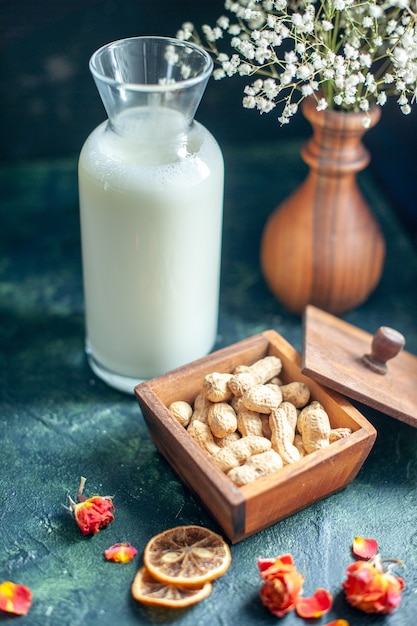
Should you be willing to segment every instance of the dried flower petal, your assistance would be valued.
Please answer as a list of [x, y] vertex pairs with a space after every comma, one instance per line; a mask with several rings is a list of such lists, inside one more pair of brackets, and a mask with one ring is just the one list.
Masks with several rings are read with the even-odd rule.
[[107, 561], [112, 561], [122, 563], [128, 563], [135, 557], [138, 552], [130, 543], [117, 543], [112, 546], [104, 551], [104, 555]]
[[70, 509], [73, 514], [77, 524], [84, 535], [97, 534], [103, 528], [107, 527], [114, 519], [113, 511], [115, 511], [111, 496], [101, 496], [97, 495], [87, 498], [82, 494], [86, 478], [81, 477], [80, 485], [78, 491], [77, 498], [78, 502], [74, 502], [69, 496]]
[[32, 594], [29, 588], [23, 585], [14, 583], [10, 581], [5, 581], [0, 584], [0, 610], [17, 615], [26, 615], [31, 607], [32, 601]]
[[296, 604], [296, 611], [298, 616], [306, 619], [311, 618], [319, 618], [325, 613], [329, 611], [332, 605], [333, 601], [332, 595], [327, 590], [322, 588], [317, 588], [313, 596], [309, 597], [299, 597]]
[[378, 544], [376, 540], [371, 538], [356, 537], [353, 542], [352, 548], [354, 555], [362, 559], [369, 559], [373, 557], [377, 554], [378, 550]]
[[324, 625], [325, 626], [349, 626], [349, 624], [346, 620], [342, 619], [336, 619], [336, 620]]
[[260, 597], [263, 604], [276, 616], [282, 617], [295, 607], [298, 597], [302, 590], [304, 578], [297, 570], [290, 554], [286, 554], [274, 559], [258, 559], [258, 566], [261, 577], [264, 583], [260, 591]]
[[388, 571], [384, 571], [382, 560], [377, 554], [374, 558], [369, 561], [358, 561], [351, 564], [347, 567], [346, 574], [347, 578], [343, 583], [343, 588], [348, 602], [353, 606], [367, 613], [389, 614], [398, 607], [401, 601], [401, 593], [405, 586], [402, 578], [393, 575]]

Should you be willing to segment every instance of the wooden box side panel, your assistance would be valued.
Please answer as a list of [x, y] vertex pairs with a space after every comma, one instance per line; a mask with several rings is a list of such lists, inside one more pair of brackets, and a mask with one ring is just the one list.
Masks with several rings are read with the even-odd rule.
[[244, 538], [303, 509], [320, 500], [340, 490], [353, 481], [367, 456], [372, 445], [363, 430], [353, 433], [349, 445], [341, 445], [342, 441], [332, 444], [335, 448], [332, 454], [328, 449], [315, 452], [291, 466], [287, 466], [272, 476], [257, 481], [258, 485], [254, 483], [241, 488], [246, 498], [246, 521]]
[[164, 406], [160, 407], [161, 415], [156, 417], [154, 412], [155, 402], [159, 402], [152, 391], [142, 388], [141, 396], [137, 398], [152, 438], [157, 448], [181, 480], [201, 501], [217, 521], [232, 542], [237, 535], [244, 533], [246, 513], [246, 505], [244, 496], [211, 461], [208, 457], [191, 438], [183, 427], [177, 424]]

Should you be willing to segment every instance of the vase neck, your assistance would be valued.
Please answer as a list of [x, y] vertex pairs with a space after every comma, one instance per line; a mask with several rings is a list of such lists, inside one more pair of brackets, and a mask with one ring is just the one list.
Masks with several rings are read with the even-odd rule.
[[302, 157], [311, 168], [318, 169], [324, 173], [337, 171], [339, 175], [350, 173], [355, 173], [363, 169], [368, 165], [370, 158], [369, 154], [362, 142], [363, 136], [368, 129], [376, 124], [380, 117], [380, 108], [376, 106], [371, 109], [369, 113], [370, 124], [367, 129], [363, 124], [363, 120], [366, 114], [362, 113], [351, 113], [332, 111], [317, 111], [316, 102], [311, 99], [306, 99], [303, 103], [303, 113], [312, 126], [313, 130], [313, 135], [305, 144], [302, 149]]
[[90, 59], [90, 68], [108, 117], [110, 126], [115, 131], [133, 138], [145, 135], [167, 136], [184, 134], [192, 123], [212, 70], [213, 63], [209, 55], [201, 48], [191, 43], [164, 37], [134, 37], [110, 43], [97, 50]]

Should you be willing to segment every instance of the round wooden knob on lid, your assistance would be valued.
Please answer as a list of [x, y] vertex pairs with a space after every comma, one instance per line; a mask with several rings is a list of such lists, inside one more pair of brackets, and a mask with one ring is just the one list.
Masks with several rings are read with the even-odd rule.
[[362, 360], [366, 366], [375, 372], [384, 375], [387, 371], [387, 367], [386, 362], [396, 356], [401, 350], [405, 344], [405, 338], [401, 333], [389, 327], [383, 326], [376, 331], [373, 337], [371, 345], [371, 354], [367, 354], [363, 355]]
[[373, 335], [339, 318], [309, 304], [304, 313], [304, 327], [302, 372], [322, 384], [353, 399], [417, 428], [417, 356], [401, 348], [405, 345], [404, 336], [396, 330], [382, 325]]

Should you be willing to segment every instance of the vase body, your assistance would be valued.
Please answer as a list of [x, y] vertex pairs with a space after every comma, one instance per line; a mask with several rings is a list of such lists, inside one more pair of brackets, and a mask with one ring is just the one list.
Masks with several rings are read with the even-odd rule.
[[204, 355], [212, 349], [217, 332], [222, 222], [224, 166], [221, 151], [216, 141], [206, 128], [193, 119], [212, 69], [212, 62], [205, 52], [192, 44], [162, 37], [138, 37], [118, 41], [103, 47], [92, 56], [90, 67], [109, 118], [92, 132], [83, 146], [79, 161], [79, 189], [86, 326], [86, 351], [90, 365], [96, 374], [113, 387], [130, 393], [139, 381], [153, 377]]
[[[261, 244], [261, 263], [264, 276], [269, 288], [288, 310], [299, 315], [308, 303], [335, 314], [342, 314], [364, 302], [378, 283], [382, 272], [385, 253], [385, 242], [380, 228], [357, 184], [356, 174], [368, 165], [370, 157], [362, 142], [365, 129], [362, 121], [365, 114], [328, 111], [317, 111], [315, 101], [307, 99], [303, 103], [303, 113], [313, 127], [313, 135], [302, 148], [302, 157], [309, 167], [309, 172], [304, 182], [272, 214], [265, 227]], [[380, 116], [380, 109], [376, 107], [370, 111], [370, 126], [376, 124]]]

